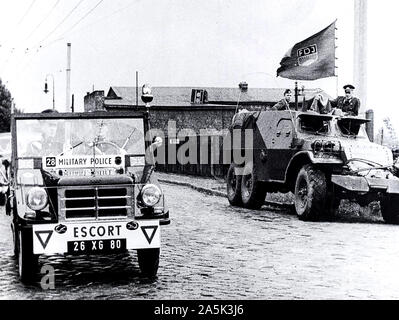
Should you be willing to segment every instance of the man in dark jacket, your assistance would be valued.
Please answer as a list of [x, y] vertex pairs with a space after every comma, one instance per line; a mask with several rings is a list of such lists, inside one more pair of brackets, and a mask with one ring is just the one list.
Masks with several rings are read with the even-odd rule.
[[352, 85], [346, 85], [343, 87], [345, 91], [345, 96], [339, 96], [337, 99], [330, 101], [333, 108], [341, 109], [344, 114], [351, 116], [358, 116], [359, 111], [360, 107], [360, 100], [357, 98], [353, 96], [353, 90], [356, 88]]
[[289, 110], [290, 106], [289, 107], [290, 100], [291, 102], [292, 93], [290, 89], [286, 89], [284, 93], [284, 99], [281, 100], [275, 104], [272, 108], [273, 111], [277, 110], [281, 111], [282, 110]]

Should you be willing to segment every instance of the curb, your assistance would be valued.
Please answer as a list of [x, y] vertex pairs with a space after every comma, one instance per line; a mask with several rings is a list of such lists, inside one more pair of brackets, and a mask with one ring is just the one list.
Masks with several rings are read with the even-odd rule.
[[219, 191], [214, 190], [193, 185], [193, 184], [185, 182], [177, 181], [178, 180], [162, 179], [158, 178], [158, 181], [161, 182], [169, 184], [177, 185], [182, 186], [189, 187], [195, 190], [206, 194], [211, 195], [222, 197], [227, 197], [226, 193]]
[[[227, 197], [226, 193], [202, 187], [196, 186], [192, 184], [187, 182], [183, 182], [175, 180], [169, 179], [162, 179], [158, 178], [158, 181], [163, 183], [176, 185], [188, 187], [200, 192], [210, 195], [222, 197], [226, 198]], [[292, 206], [292, 204], [287, 204], [278, 202], [266, 201], [265, 200], [265, 205], [278, 208], [290, 209]]]

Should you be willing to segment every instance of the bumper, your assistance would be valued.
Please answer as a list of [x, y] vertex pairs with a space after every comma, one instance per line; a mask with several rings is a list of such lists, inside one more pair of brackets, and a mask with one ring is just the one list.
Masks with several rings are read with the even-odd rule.
[[391, 194], [399, 194], [399, 179], [395, 178], [391, 179], [373, 178], [369, 178], [357, 176], [350, 176], [332, 175], [331, 179], [332, 183], [341, 187], [349, 191], [362, 193], [373, 192], [379, 192]]
[[116, 221], [98, 222], [68, 222], [56, 224], [46, 224], [32, 225], [33, 249], [33, 254], [83, 254], [110, 253], [133, 249], [143, 249], [160, 248], [160, 224], [159, 220], [128, 220]]

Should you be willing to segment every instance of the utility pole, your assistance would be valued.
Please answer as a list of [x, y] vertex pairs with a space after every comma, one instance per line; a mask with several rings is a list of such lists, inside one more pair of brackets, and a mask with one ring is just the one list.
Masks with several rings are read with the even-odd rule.
[[138, 108], [138, 71], [136, 71], [136, 108]]
[[67, 43], [67, 60], [66, 79], [66, 106], [65, 108], [66, 112], [70, 112], [71, 105], [70, 100], [70, 94], [71, 70], [71, 43]]
[[359, 113], [364, 113], [367, 107], [367, 11], [368, 5], [367, 0], [354, 0], [354, 13], [355, 17], [354, 26], [354, 67], [353, 71], [354, 75], [353, 83], [356, 88], [357, 95], [361, 101], [361, 110], [359, 110]]
[[14, 98], [11, 98], [11, 112], [10, 110], [11, 114], [11, 115], [15, 113], [15, 105]]

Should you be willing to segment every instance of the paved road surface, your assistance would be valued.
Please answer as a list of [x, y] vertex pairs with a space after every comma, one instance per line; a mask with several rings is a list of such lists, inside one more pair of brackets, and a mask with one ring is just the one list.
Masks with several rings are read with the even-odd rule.
[[40, 264], [52, 264], [56, 270], [56, 290], [43, 291], [39, 285], [25, 286], [18, 281], [15, 263], [11, 250], [11, 236], [8, 219], [2, 211], [0, 218], [0, 298], [5, 299], [204, 299], [210, 298], [233, 299], [332, 299], [399, 298], [399, 227], [372, 222], [368, 223], [304, 223], [285, 211], [278, 211], [265, 208], [258, 212], [230, 207], [225, 199], [201, 194], [189, 188], [170, 185], [164, 185], [171, 212], [172, 224], [163, 228], [163, 244], [158, 278], [152, 281], [140, 278], [135, 253], [109, 257], [98, 257], [71, 259], [58, 256], [40, 259]]

